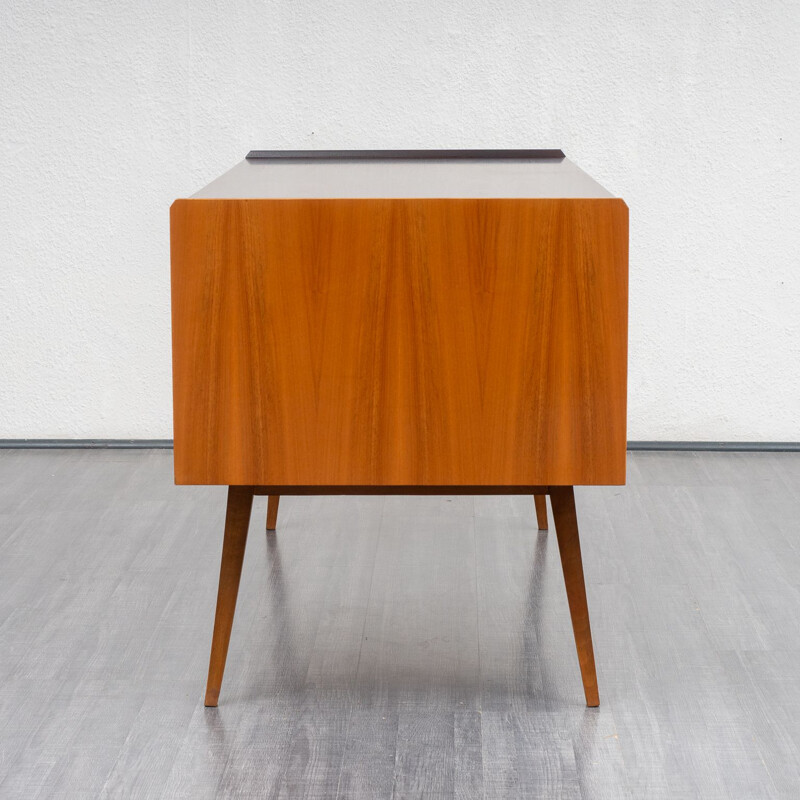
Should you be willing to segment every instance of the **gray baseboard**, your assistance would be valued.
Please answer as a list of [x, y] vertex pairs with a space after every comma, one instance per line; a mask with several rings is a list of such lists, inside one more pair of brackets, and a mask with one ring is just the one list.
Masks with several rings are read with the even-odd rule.
[[154, 449], [171, 449], [173, 445], [173, 439], [0, 439], [0, 449]]
[[628, 451], [694, 451], [717, 452], [800, 452], [800, 442], [723, 442], [701, 441], [629, 441], [627, 445]]
[[[0, 439], [0, 449], [171, 449], [173, 445], [172, 439]], [[681, 451], [732, 452], [800, 452], [800, 442], [718, 442], [696, 441], [629, 441], [627, 447], [628, 451]]]

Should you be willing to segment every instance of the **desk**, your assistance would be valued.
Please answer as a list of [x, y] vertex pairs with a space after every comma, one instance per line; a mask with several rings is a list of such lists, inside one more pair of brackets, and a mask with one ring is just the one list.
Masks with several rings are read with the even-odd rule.
[[599, 704], [573, 492], [573, 485], [624, 485], [626, 436], [628, 208], [557, 151], [257, 151], [189, 199], [176, 200], [171, 209], [171, 236], [175, 483], [229, 485], [220, 581], [205, 704], [217, 705], [233, 618], [253, 495], [269, 495], [267, 529], [275, 530], [280, 494], [474, 493], [534, 494], [539, 527], [546, 526], [545, 496], [550, 495], [587, 704]]

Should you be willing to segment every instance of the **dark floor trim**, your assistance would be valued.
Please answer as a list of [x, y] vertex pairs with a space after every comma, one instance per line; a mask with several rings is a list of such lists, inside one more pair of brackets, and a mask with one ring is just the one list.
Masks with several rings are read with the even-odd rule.
[[408, 160], [414, 161], [447, 160], [562, 160], [565, 156], [561, 149], [451, 149], [428, 150], [252, 150], [246, 155], [247, 160], [296, 161], [317, 161], [321, 160], [334, 161], [385, 161]]
[[[173, 445], [172, 439], [0, 439], [0, 449], [171, 449]], [[626, 448], [630, 451], [691, 451], [754, 452], [800, 452], [800, 442], [713, 442], [691, 441], [629, 441]]]
[[626, 448], [630, 451], [686, 451], [729, 452], [800, 452], [800, 442], [712, 442], [690, 441], [629, 441]]
[[0, 439], [0, 449], [142, 449], [171, 449], [173, 445], [172, 439]]

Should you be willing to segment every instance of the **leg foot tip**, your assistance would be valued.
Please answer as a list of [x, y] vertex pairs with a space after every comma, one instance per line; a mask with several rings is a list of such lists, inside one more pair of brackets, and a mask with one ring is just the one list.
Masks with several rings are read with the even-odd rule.
[[218, 706], [218, 693], [216, 694], [207, 694], [204, 701], [204, 706], [208, 708], [214, 708]]

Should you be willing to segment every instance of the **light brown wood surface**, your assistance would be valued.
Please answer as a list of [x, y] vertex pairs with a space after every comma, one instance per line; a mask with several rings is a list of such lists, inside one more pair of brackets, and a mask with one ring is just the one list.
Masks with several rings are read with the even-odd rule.
[[621, 199], [553, 200], [197, 200], [176, 200], [171, 211], [175, 476], [181, 484], [247, 484], [265, 486], [526, 486], [556, 484], [622, 484], [625, 479], [627, 319], [627, 208]]
[[599, 706], [599, 697], [595, 663], [584, 577], [573, 486], [550, 487], [550, 496], [572, 624], [587, 706], [594, 707]]
[[253, 498], [253, 491], [251, 487], [229, 486], [218, 592], [205, 699], [205, 707], [217, 707], [227, 657], [242, 569]]

